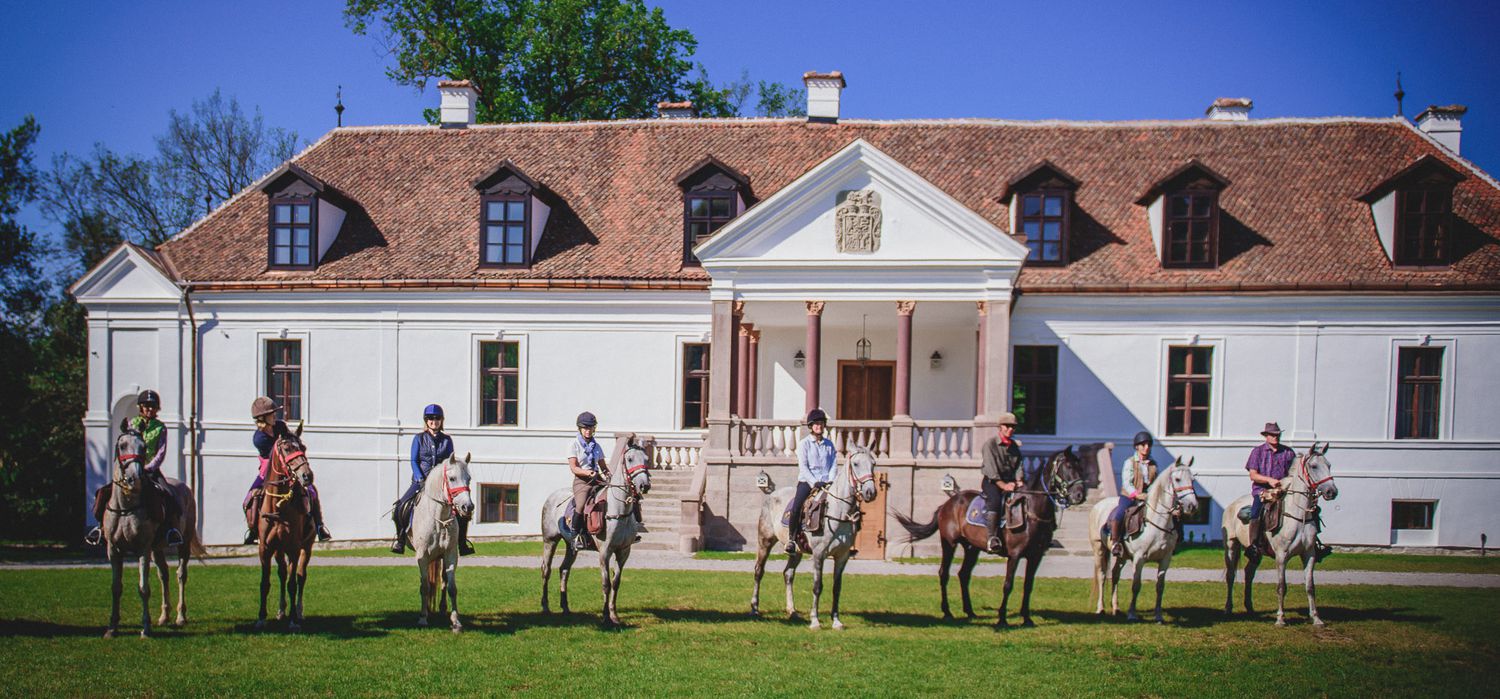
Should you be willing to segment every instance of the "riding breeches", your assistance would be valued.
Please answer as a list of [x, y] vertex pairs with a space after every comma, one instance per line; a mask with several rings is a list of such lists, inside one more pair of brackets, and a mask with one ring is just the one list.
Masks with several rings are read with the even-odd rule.
[[993, 479], [987, 478], [982, 478], [981, 486], [981, 490], [986, 500], [986, 512], [998, 514], [1002, 512], [1005, 504], [1006, 496], [1006, 492], [1000, 489], [997, 482]]
[[789, 533], [794, 534], [802, 529], [803, 508], [813, 489], [813, 484], [798, 481], [791, 505], [791, 513], [788, 519], [789, 525]]
[[1131, 505], [1135, 502], [1134, 498], [1123, 495], [1119, 496], [1117, 505], [1111, 514], [1109, 520], [1113, 522], [1118, 526], [1123, 526], [1127, 511]]

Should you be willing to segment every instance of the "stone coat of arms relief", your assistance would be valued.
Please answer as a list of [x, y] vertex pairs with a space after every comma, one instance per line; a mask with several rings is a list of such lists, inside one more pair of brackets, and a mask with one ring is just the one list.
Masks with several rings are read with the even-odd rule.
[[871, 190], [850, 191], [844, 203], [838, 205], [835, 211], [836, 243], [837, 251], [841, 253], [873, 253], [880, 249], [882, 216], [880, 205], [880, 194]]

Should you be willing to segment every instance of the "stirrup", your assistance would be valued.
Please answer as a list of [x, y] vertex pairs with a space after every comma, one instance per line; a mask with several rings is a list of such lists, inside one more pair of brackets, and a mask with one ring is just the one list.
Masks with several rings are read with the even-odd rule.
[[317, 532], [316, 539], [321, 542], [326, 542], [332, 539], [331, 533], [327, 529], [325, 526], [321, 524], [317, 526]]
[[987, 542], [987, 550], [991, 553], [999, 554], [1003, 548], [1003, 542], [999, 536], [990, 536]]
[[166, 534], [166, 545], [170, 547], [183, 545], [184, 541], [180, 532], [177, 528], [170, 528]]
[[392, 554], [403, 554], [405, 551], [405, 542], [398, 536], [389, 549]]
[[83, 540], [86, 545], [91, 546], [98, 546], [102, 545], [102, 527], [98, 526], [94, 526], [86, 535]]
[[258, 534], [255, 530], [247, 530], [244, 540], [244, 545], [249, 546], [257, 543], [258, 538]]
[[466, 539], [461, 539], [459, 542], [459, 552], [461, 556], [465, 556], [477, 553], [471, 542]]

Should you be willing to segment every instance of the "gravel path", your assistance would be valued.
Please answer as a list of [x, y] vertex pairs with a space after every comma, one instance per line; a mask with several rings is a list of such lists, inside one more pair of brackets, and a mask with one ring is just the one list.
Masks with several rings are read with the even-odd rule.
[[[1345, 571], [1319, 571], [1317, 583], [1331, 585], [1383, 585], [1433, 587], [1500, 588], [1500, 574]], [[687, 570], [752, 573], [753, 560], [693, 559], [669, 552], [643, 551], [631, 555], [628, 565], [630, 569]], [[855, 559], [850, 562], [846, 571], [850, 574], [935, 576], [937, 565]], [[1082, 556], [1055, 556], [1042, 559], [1039, 577], [1086, 579], [1092, 576], [1092, 560]], [[414, 565], [410, 557], [379, 555], [367, 557], [319, 557], [315, 555], [314, 566], [381, 567]], [[462, 560], [461, 567], [538, 568], [540, 559], [529, 556], [471, 556]], [[0, 570], [90, 568], [106, 567], [103, 561], [0, 563]], [[1222, 582], [1222, 571], [1206, 569], [1175, 568], [1168, 572], [1169, 582]], [[213, 558], [197, 565], [257, 566], [259, 560], [252, 557]], [[1003, 563], [980, 563], [973, 571], [980, 577], [1003, 576], [1005, 568]], [[1263, 564], [1257, 574], [1257, 582], [1270, 583], [1275, 581], [1274, 565]], [[1288, 568], [1288, 584], [1302, 585], [1301, 568]], [[1155, 578], [1155, 567], [1148, 565], [1143, 572], [1143, 584], [1149, 585]], [[591, 553], [581, 556], [578, 565], [597, 566], [597, 560]], [[783, 561], [773, 560], [768, 565], [768, 572], [782, 570]], [[1127, 585], [1131, 569], [1122, 572], [1122, 585]], [[803, 571], [811, 570], [805, 560], [799, 568]], [[553, 563], [561, 562], [560, 553]]]

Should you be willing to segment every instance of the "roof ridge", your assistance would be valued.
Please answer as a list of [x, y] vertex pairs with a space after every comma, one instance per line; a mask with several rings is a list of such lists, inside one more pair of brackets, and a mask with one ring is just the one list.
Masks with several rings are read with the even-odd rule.
[[[1168, 127], [1247, 128], [1295, 124], [1392, 124], [1405, 120], [1398, 117], [1325, 116], [1321, 117], [1274, 117], [1242, 121], [1211, 120], [1198, 118], [1181, 119], [1095, 120], [1044, 119], [1032, 120], [977, 117], [890, 119], [841, 119], [836, 125], [881, 126], [899, 126], [922, 125], [1106, 128], [1155, 128]], [[689, 125], [757, 126], [808, 123], [800, 117], [696, 117], [695, 118], [594, 120], [558, 122], [525, 122], [472, 124], [461, 130], [426, 124], [397, 124], [339, 127], [327, 133], [369, 133], [414, 131], [452, 133], [468, 131], [517, 130], [566, 130], [570, 129], [648, 127], [673, 128]]]

